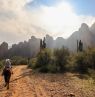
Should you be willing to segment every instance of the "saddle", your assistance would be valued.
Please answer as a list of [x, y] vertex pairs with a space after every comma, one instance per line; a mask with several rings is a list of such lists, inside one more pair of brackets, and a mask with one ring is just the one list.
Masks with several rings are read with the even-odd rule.
[[4, 69], [10, 71], [11, 70], [8, 66], [7, 68]]
[[6, 73], [4, 72], [8, 72], [12, 73], [12, 72], [11, 68], [7, 67], [8, 68], [4, 68], [2, 74], [3, 75]]

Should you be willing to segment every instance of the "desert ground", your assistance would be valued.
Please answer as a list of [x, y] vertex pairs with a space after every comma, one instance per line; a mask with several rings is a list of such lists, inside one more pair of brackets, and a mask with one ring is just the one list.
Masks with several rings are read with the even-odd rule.
[[[78, 74], [69, 73], [61, 74], [50, 74], [48, 73], [46, 74], [34, 72], [33, 70], [27, 68], [27, 66], [23, 65], [19, 65], [21, 66], [14, 66], [13, 69], [13, 74], [11, 78], [10, 85], [9, 91], [8, 89], [7, 91], [6, 87], [4, 87], [4, 83], [3, 76], [0, 76], [0, 97], [95, 97], [95, 81], [93, 79], [89, 78], [90, 79], [83, 78]], [[73, 96], [69, 96], [72, 94], [73, 94]]]

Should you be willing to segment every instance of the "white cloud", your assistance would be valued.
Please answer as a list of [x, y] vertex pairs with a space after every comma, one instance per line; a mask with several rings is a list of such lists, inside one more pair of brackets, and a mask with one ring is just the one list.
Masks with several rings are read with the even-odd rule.
[[[9, 38], [4, 39], [4, 40], [2, 38], [2, 41], [9, 41], [9, 42], [13, 43], [13, 40], [11, 40], [14, 36], [15, 41], [25, 40], [31, 37], [31, 35], [34, 35], [38, 37], [42, 37], [43, 36], [47, 33], [55, 37], [59, 36], [63, 36], [65, 38], [72, 34], [75, 31], [80, 27], [81, 23], [86, 22], [90, 27], [92, 23], [95, 22], [95, 17], [82, 15], [80, 16], [75, 13], [73, 8], [69, 3], [62, 1], [64, 0], [59, 0], [62, 2], [60, 2], [54, 6], [54, 4], [51, 8], [51, 6], [44, 6], [42, 5], [38, 8], [34, 9], [34, 8], [30, 10], [26, 9], [25, 7], [28, 3], [34, 1], [32, 0], [0, 0], [0, 34], [1, 36], [3, 32], [8, 32], [7, 33]], [[6, 37], [5, 33], [3, 36], [3, 38], [5, 34]], [[10, 35], [12, 37], [9, 37], [9, 36]], [[42, 31], [41, 29], [42, 27]], [[46, 30], [43, 30], [44, 29]]]
[[55, 37], [59, 36], [63, 36], [65, 38], [71, 35], [74, 31], [78, 30], [80, 26], [82, 23], [87, 23], [90, 27], [94, 21], [95, 23], [95, 17], [92, 16], [78, 15], [75, 13], [73, 8], [69, 3], [65, 2], [62, 2], [57, 5], [52, 7], [48, 7], [44, 6], [41, 8], [42, 10], [40, 18], [43, 26], [44, 27], [48, 30], [50, 31], [48, 32], [53, 32], [53, 35], [57, 36]]

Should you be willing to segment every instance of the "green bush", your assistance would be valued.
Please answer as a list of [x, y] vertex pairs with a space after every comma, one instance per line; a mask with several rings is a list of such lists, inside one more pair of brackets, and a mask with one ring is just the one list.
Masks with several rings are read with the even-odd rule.
[[95, 70], [91, 69], [88, 69], [88, 75], [95, 80]]
[[47, 68], [48, 72], [52, 73], [56, 73], [57, 72], [57, 68], [56, 64], [48, 64]]
[[51, 51], [47, 49], [45, 49], [41, 51], [40, 52], [37, 57], [36, 69], [37, 68], [43, 68], [41, 69], [45, 68], [44, 69], [48, 67], [46, 66], [50, 63], [51, 59]]
[[67, 63], [68, 58], [69, 54], [69, 51], [67, 49], [63, 48], [61, 49], [55, 49], [53, 53], [51, 50], [47, 49], [45, 49], [41, 50], [37, 56], [37, 58], [31, 60], [29, 64], [29, 68], [30, 67], [37, 70], [41, 72], [51, 72], [52, 73], [64, 71], [65, 67], [65, 66]]
[[70, 55], [67, 60], [67, 65], [65, 66], [67, 71], [70, 72], [74, 72], [75, 70], [75, 69], [76, 57], [75, 59], [76, 54], [70, 54]]
[[95, 70], [95, 48], [91, 48], [91, 49], [86, 50], [86, 57], [85, 60], [86, 58], [86, 63], [85, 64], [90, 68]]
[[86, 63], [86, 59], [84, 58], [86, 58], [86, 54], [84, 52], [81, 52], [77, 53], [77, 54], [75, 58], [75, 70], [79, 72], [80, 73], [87, 73], [88, 69], [87, 64], [84, 63]]
[[37, 59], [35, 58], [33, 58], [29, 60], [28, 67], [34, 69], [36, 68], [36, 63]]
[[28, 61], [27, 58], [22, 57], [18, 56], [15, 56], [11, 58], [12, 65], [27, 65]]
[[94, 61], [95, 55], [95, 48], [90, 49], [86, 50], [83, 52], [73, 53], [75, 54], [69, 53], [68, 49], [67, 49], [63, 47], [64, 48], [58, 49], [54, 49], [52, 53], [52, 51], [48, 49], [44, 49], [39, 52], [36, 58], [34, 58], [30, 60], [28, 65], [29, 67], [37, 70], [41, 72], [49, 72], [53, 73], [60, 72], [69, 71], [73, 72], [71, 71], [76, 72], [74, 71], [81, 73], [87, 73], [85, 74], [89, 73], [89, 69], [94, 70], [95, 70], [95, 59]]
[[77, 53], [75, 57], [75, 63], [74, 63], [76, 67], [75, 66], [75, 70], [79, 72], [80, 73], [88, 73], [88, 69], [94, 69], [95, 71], [95, 49], [93, 48], [89, 49], [85, 50], [87, 51]]
[[66, 68], [65, 67], [67, 63], [67, 61], [69, 57], [69, 53], [68, 49], [67, 49], [63, 47], [64, 48], [59, 49], [55, 49], [54, 51], [55, 63], [59, 69], [58, 71], [63, 72]]

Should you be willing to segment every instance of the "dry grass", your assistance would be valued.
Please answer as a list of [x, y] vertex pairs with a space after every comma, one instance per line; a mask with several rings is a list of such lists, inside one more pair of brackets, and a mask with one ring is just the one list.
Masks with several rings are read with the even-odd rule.
[[78, 74], [67, 73], [65, 74], [34, 74], [31, 76], [32, 80], [36, 81], [36, 83], [41, 84], [39, 85], [43, 86], [44, 90], [46, 91], [49, 96], [50, 97], [71, 97], [67, 95], [70, 95], [71, 93], [75, 95], [75, 97], [95, 97], [95, 83], [93, 79], [91, 78], [81, 76]]

